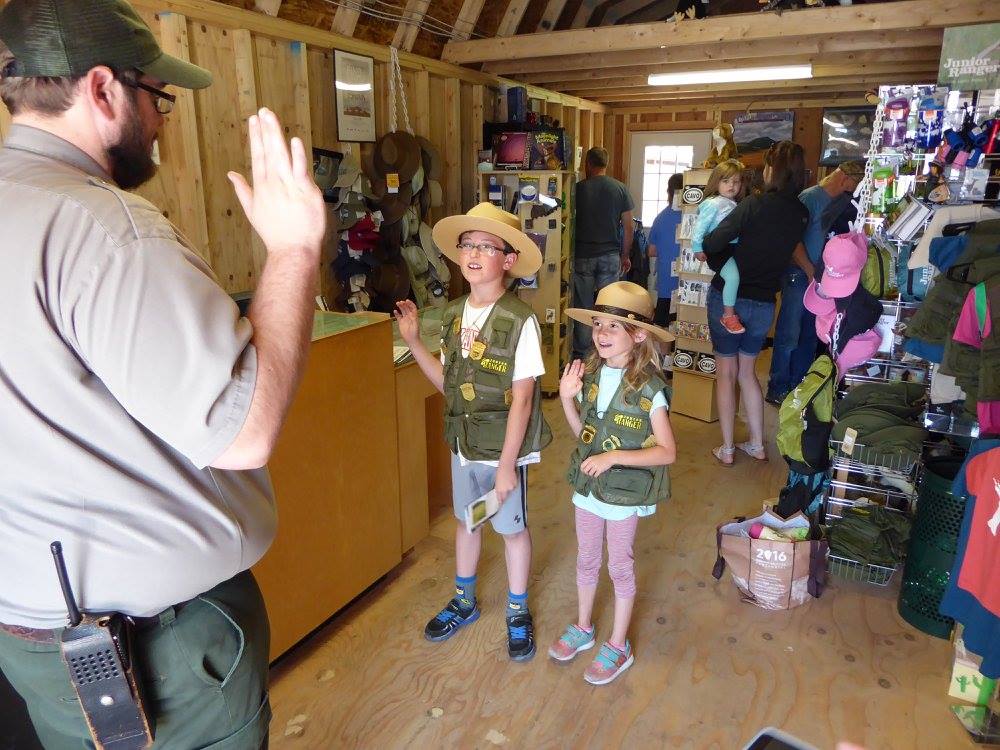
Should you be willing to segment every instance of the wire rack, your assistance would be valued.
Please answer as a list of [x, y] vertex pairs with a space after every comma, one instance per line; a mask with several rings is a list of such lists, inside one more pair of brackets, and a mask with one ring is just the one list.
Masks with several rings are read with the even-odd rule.
[[831, 554], [828, 557], [828, 571], [832, 574], [844, 579], [884, 587], [890, 584], [899, 566], [891, 567], [875, 565]]
[[[906, 492], [898, 486], [880, 484], [874, 477], [870, 482], [839, 479], [832, 479], [825, 493], [825, 520], [842, 518], [846, 509], [868, 504], [877, 504], [891, 511], [907, 514], [911, 511], [916, 491]], [[902, 482], [909, 484], [909, 478], [899, 477]]]
[[[845, 451], [843, 441], [831, 440], [831, 466], [833, 470], [839, 469], [854, 472], [859, 472], [867, 476], [889, 476], [898, 475], [914, 482], [916, 470], [920, 463], [919, 459], [914, 459], [908, 456], [878, 453], [875, 449], [856, 442], [850, 451]], [[877, 462], [861, 460], [863, 456], [869, 458], [873, 456], [880, 456]]]

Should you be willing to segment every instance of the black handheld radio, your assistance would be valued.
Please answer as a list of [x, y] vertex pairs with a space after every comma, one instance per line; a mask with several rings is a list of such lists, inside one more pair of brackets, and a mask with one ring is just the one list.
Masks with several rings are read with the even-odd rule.
[[121, 613], [82, 614], [77, 606], [69, 580], [59, 540], [50, 545], [59, 581], [69, 614], [69, 626], [62, 631], [60, 645], [61, 653], [78, 696], [92, 736], [98, 750], [142, 750], [151, 746], [154, 737], [142, 702], [136, 666], [132, 657], [131, 622]]

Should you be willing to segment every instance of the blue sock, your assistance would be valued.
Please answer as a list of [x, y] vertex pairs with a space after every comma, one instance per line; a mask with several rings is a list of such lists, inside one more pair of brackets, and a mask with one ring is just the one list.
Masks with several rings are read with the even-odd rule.
[[456, 576], [455, 580], [456, 586], [456, 595], [463, 609], [472, 609], [476, 604], [476, 592], [475, 594], [477, 576], [466, 577]]
[[508, 597], [508, 606], [506, 614], [508, 618], [518, 615], [528, 613], [527, 592], [520, 594], [514, 594], [509, 592]]

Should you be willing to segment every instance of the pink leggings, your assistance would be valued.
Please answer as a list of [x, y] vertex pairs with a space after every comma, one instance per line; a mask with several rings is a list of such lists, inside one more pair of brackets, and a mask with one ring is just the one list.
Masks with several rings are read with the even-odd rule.
[[593, 587], [597, 585], [602, 559], [605, 524], [607, 528], [608, 570], [614, 586], [616, 598], [633, 598], [636, 593], [633, 547], [639, 516], [633, 515], [623, 521], [607, 521], [588, 511], [575, 507], [576, 530], [578, 542], [577, 573], [577, 585], [583, 587]]

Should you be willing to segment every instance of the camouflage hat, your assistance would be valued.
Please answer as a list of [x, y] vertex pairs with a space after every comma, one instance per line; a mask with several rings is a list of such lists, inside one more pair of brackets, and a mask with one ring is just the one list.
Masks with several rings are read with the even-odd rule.
[[858, 159], [845, 161], [839, 164], [838, 168], [844, 175], [854, 178], [859, 179], [864, 176], [866, 161]]
[[6, 72], [7, 76], [28, 77], [61, 77], [82, 76], [95, 66], [104, 65], [116, 71], [135, 69], [166, 84], [189, 89], [205, 88], [212, 83], [211, 72], [164, 53], [147, 25], [125, 0], [11, 0], [0, 12], [0, 38], [15, 56], [15, 62]]

